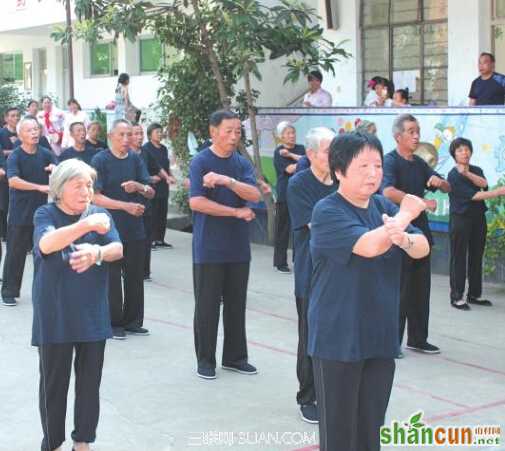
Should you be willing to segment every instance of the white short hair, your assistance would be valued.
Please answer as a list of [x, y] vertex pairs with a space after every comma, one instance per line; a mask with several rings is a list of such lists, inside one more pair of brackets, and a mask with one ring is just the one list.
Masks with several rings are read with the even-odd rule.
[[316, 152], [319, 150], [322, 141], [325, 140], [331, 141], [335, 138], [336, 134], [334, 131], [326, 127], [316, 127], [309, 130], [306, 137], [306, 148]]
[[21, 119], [18, 123], [16, 127], [17, 134], [19, 135], [20, 132], [23, 126], [28, 122], [35, 122], [40, 129], [40, 125], [38, 121], [35, 117], [29, 116]]
[[292, 129], [295, 130], [295, 128], [290, 121], [282, 121], [277, 125], [276, 129], [276, 133], [278, 138], [282, 138], [283, 133], [288, 129]]
[[62, 199], [61, 198], [65, 184], [70, 180], [81, 177], [89, 176], [94, 183], [97, 176], [95, 169], [79, 159], [72, 158], [61, 162], [53, 171], [49, 179], [49, 194], [55, 203]]

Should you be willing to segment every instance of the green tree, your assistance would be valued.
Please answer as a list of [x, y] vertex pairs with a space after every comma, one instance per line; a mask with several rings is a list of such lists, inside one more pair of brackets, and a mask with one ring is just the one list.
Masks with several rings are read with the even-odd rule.
[[[285, 82], [294, 81], [316, 68], [334, 73], [334, 63], [350, 56], [342, 47], [343, 43], [336, 44], [323, 37], [323, 29], [314, 10], [297, 0], [281, 0], [276, 6], [267, 6], [256, 0], [173, 0], [165, 2], [156, 2], [137, 0], [75, 0], [75, 11], [78, 19], [72, 28], [61, 28], [52, 33], [55, 40], [66, 41], [71, 35], [91, 41], [99, 39], [105, 32], [132, 40], [143, 30], [151, 30], [160, 41], [178, 52], [179, 60], [161, 71], [162, 88], [160, 92], [161, 102], [182, 120], [183, 129], [195, 130], [201, 138], [207, 133], [201, 127], [191, 128], [188, 123], [201, 120], [190, 116], [197, 114], [207, 118], [212, 110], [216, 109], [215, 101], [219, 98], [219, 106], [224, 108], [237, 107], [237, 99], [245, 99], [239, 109], [250, 119], [252, 139], [253, 157], [258, 177], [263, 177], [256, 121], [254, 79], [261, 80], [261, 64], [269, 60], [284, 58]], [[183, 99], [190, 105], [183, 105], [169, 92], [187, 88], [176, 85], [190, 83], [194, 89], [190, 96]], [[269, 237], [273, 236], [273, 206], [271, 197], [265, 196], [269, 216]], [[236, 84], [243, 78], [245, 88], [242, 94], [237, 91]], [[185, 80], [180, 76], [184, 73], [191, 73], [194, 78]], [[207, 68], [205, 73], [196, 71], [199, 66]], [[162, 83], [170, 79], [174, 84]], [[243, 147], [244, 155], [249, 156]], [[187, 111], [188, 106], [193, 110]]]

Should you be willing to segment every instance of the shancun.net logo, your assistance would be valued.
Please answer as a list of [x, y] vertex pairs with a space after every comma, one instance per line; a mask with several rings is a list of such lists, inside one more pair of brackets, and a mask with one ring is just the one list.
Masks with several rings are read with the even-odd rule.
[[408, 447], [423, 446], [481, 446], [495, 446], [501, 444], [501, 426], [497, 425], [450, 426], [433, 426], [425, 424], [422, 420], [424, 413], [422, 410], [413, 414], [407, 422], [392, 421], [389, 426], [382, 426], [380, 430], [381, 445]]

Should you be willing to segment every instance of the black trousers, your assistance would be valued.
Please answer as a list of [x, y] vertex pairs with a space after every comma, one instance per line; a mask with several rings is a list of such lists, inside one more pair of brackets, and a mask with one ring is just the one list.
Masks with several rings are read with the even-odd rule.
[[152, 199], [152, 207], [153, 223], [151, 236], [153, 241], [164, 241], [165, 234], [167, 226], [168, 199], [168, 197], [164, 198], [156, 198]]
[[316, 400], [313, 371], [312, 360], [307, 352], [308, 336], [308, 324], [307, 320], [308, 306], [308, 299], [304, 298], [296, 297], [296, 304], [298, 316], [298, 339], [297, 362], [297, 376], [299, 383], [299, 390], [296, 397], [298, 405], [314, 404]]
[[486, 240], [487, 230], [487, 225], [485, 215], [462, 215], [452, 214], [450, 218], [449, 230], [450, 236], [451, 255], [450, 260], [450, 297], [451, 301], [456, 301], [462, 299], [465, 291], [465, 282], [468, 275], [468, 296], [476, 298], [480, 297], [482, 293], [482, 263]]
[[152, 230], [152, 215], [150, 210], [149, 214], [144, 214], [143, 218], [145, 233], [146, 233], [145, 246], [144, 270], [144, 277], [150, 276], [151, 270], [151, 254], [152, 246], [151, 248], [152, 242], [151, 236]]
[[3, 280], [1, 292], [3, 298], [13, 297], [15, 298], [20, 296], [20, 293], [24, 270], [27, 252], [33, 247], [33, 236], [34, 226], [19, 226], [10, 224], [8, 227], [7, 250], [3, 270]]
[[248, 358], [245, 325], [245, 315], [247, 291], [249, 272], [249, 263], [207, 263], [193, 265], [193, 274], [195, 301], [194, 330], [195, 349], [199, 368], [216, 368], [216, 349], [221, 301], [223, 304], [223, 319], [224, 339], [222, 359], [222, 364], [226, 366], [246, 363]]
[[41, 451], [51, 451], [61, 446], [65, 439], [65, 423], [67, 403], [67, 397], [71, 372], [73, 352], [75, 348], [74, 370], [75, 378], [74, 430], [71, 435], [74, 441], [90, 443], [95, 441], [99, 415], [99, 391], [102, 373], [105, 345], [105, 340], [96, 342], [53, 344], [39, 346], [39, 369], [40, 373], [39, 396], [39, 405], [43, 435]]
[[276, 267], [283, 266], [287, 266], [287, 253], [291, 231], [290, 220], [288, 209], [287, 202], [277, 202], [276, 205], [275, 224], [274, 253], [273, 265]]
[[389, 401], [394, 376], [395, 364], [393, 359], [371, 359], [355, 362], [342, 362], [313, 358], [314, 374], [320, 419], [319, 423], [320, 451], [380, 451], [380, 428], [384, 423], [385, 415]]
[[144, 312], [144, 283], [143, 278], [144, 274], [145, 240], [139, 240], [123, 243], [123, 259], [111, 263], [109, 269], [109, 301], [112, 327], [121, 327], [128, 328], [141, 327], [143, 324]]
[[400, 296], [400, 310], [399, 335], [400, 345], [402, 342], [406, 323], [407, 321], [408, 337], [407, 343], [410, 345], [421, 345], [427, 342], [428, 336], [429, 310], [431, 283], [431, 274], [430, 255], [420, 259], [413, 259], [404, 253], [402, 264]]

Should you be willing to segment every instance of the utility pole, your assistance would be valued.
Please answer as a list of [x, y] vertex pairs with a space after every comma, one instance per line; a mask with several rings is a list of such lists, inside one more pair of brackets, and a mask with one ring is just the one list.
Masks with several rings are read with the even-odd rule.
[[[67, 44], [68, 66], [68, 72], [69, 92], [70, 98], [74, 98], [74, 75], [73, 52], [73, 46], [72, 35], [73, 34], [69, 33], [69, 38]], [[66, 23], [67, 31], [71, 32], [72, 25], [71, 18], [71, 0], [66, 0]]]

